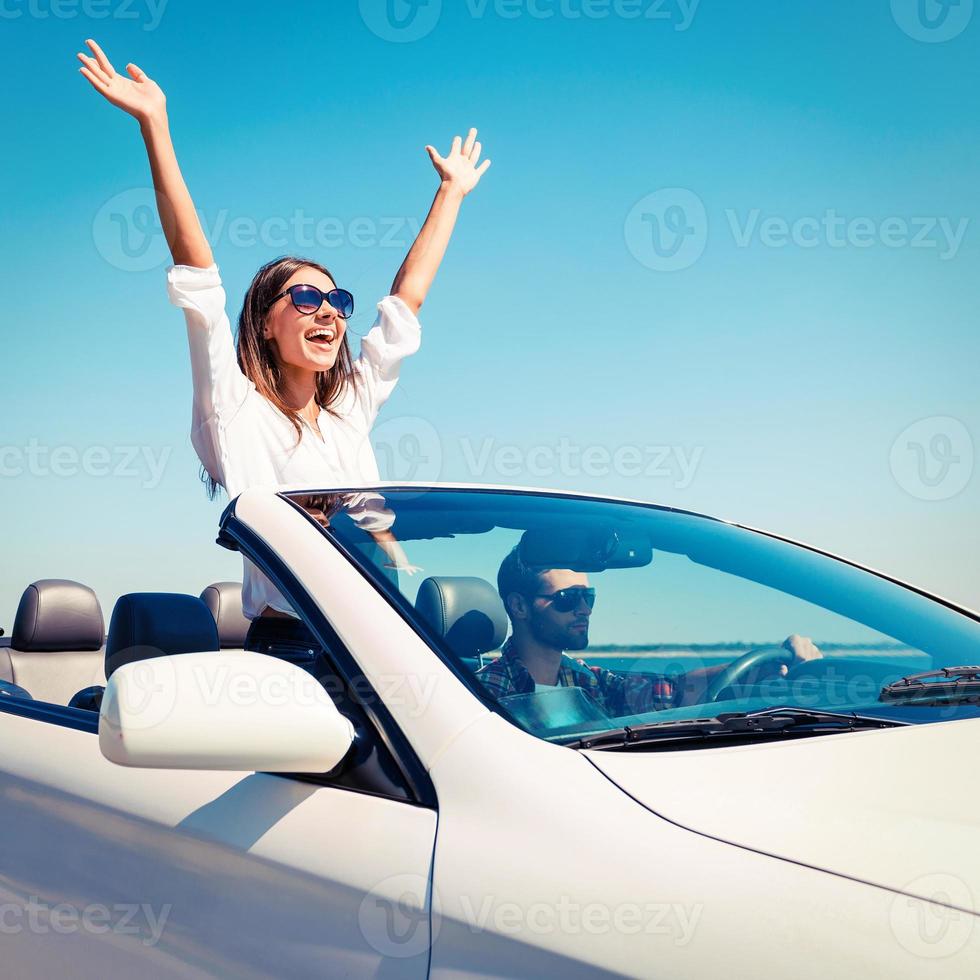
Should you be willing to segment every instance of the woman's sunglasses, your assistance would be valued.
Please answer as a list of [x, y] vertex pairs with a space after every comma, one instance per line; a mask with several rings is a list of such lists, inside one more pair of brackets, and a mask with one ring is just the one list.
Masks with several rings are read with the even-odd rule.
[[279, 293], [268, 305], [267, 310], [285, 295], [289, 294], [294, 308], [303, 315], [308, 315], [318, 313], [325, 299], [329, 305], [335, 309], [340, 317], [347, 319], [352, 315], [354, 308], [354, 300], [352, 294], [346, 290], [335, 288], [325, 293], [313, 285], [307, 284], [296, 284]]
[[590, 610], [594, 607], [597, 591], [593, 588], [575, 587], [556, 591], [550, 594], [537, 595], [536, 598], [550, 599], [555, 610], [563, 613], [575, 610], [583, 598]]

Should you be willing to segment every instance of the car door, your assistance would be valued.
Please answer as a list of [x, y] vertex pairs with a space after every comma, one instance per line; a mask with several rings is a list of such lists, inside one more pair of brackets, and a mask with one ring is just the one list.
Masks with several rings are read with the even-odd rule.
[[[0, 702], [0, 912], [5, 973], [21, 977], [190, 976], [292, 977], [377, 974], [384, 962], [385, 977], [418, 978], [428, 973], [429, 888], [436, 827], [434, 800], [410, 786], [386, 790], [376, 771], [398, 772], [391, 758], [359, 783], [349, 771], [332, 780], [253, 773], [126, 769], [107, 762], [99, 751], [95, 713], [3, 697]], [[371, 740], [371, 718], [360, 718], [359, 738]]]

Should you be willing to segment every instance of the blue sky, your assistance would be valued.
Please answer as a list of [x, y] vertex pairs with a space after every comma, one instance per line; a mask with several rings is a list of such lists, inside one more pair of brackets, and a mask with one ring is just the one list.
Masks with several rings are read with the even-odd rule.
[[145, 220], [149, 174], [136, 123], [101, 100], [76, 71], [75, 52], [93, 35], [119, 67], [134, 60], [165, 88], [178, 156], [222, 268], [233, 321], [256, 267], [278, 254], [303, 253], [326, 263], [359, 300], [352, 331], [365, 333], [436, 187], [424, 149], [476, 124], [494, 165], [470, 199], [423, 315], [424, 343], [378, 423], [377, 448], [384, 475], [573, 488], [653, 500], [735, 519], [815, 543], [976, 607], [980, 605], [980, 482], [972, 457], [980, 432], [978, 300], [980, 24], [971, 0], [946, 9], [933, 0], [741, 5], [710, 0], [449, 0], [210, 5], [181, 0], [4, 0], [0, 28], [8, 98], [2, 102], [5, 296], [0, 491], [3, 520], [0, 623], [9, 629], [21, 589], [37, 577], [70, 577], [92, 584], [107, 608], [125, 590], [193, 591], [239, 573], [238, 559], [212, 544], [221, 503], [206, 500], [189, 440], [190, 380], [183, 316], [166, 301], [163, 239]]

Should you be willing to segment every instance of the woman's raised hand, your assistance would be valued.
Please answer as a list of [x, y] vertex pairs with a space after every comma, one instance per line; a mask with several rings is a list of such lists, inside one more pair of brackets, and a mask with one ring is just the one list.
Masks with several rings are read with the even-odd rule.
[[459, 136], [454, 137], [449, 154], [444, 158], [430, 145], [425, 147], [433, 164], [443, 183], [451, 185], [461, 191], [464, 196], [474, 188], [491, 164], [489, 158], [477, 167], [482, 149], [482, 144], [476, 140], [477, 129], [471, 128], [464, 142]]
[[83, 66], [79, 70], [108, 101], [122, 109], [142, 123], [152, 117], [165, 111], [166, 100], [163, 90], [138, 67], [130, 62], [126, 67], [129, 77], [118, 74], [98, 44], [92, 38], [85, 41], [95, 58], [81, 53], [77, 55]]
[[134, 64], [127, 65], [128, 76], [117, 74], [105, 54], [94, 40], [88, 39], [86, 43], [95, 57], [77, 54], [82, 63], [81, 72], [99, 93], [139, 122], [141, 135], [147, 151], [160, 220], [175, 265], [183, 265], [207, 269], [215, 262], [189, 192], [181, 174], [170, 134], [166, 111], [166, 101], [163, 91]]

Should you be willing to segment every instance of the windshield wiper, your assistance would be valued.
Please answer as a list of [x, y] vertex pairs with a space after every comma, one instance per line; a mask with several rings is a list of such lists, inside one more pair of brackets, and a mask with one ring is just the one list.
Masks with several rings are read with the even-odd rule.
[[938, 670], [909, 675], [883, 687], [878, 699], [883, 702], [914, 703], [924, 705], [950, 703], [980, 703], [980, 666], [944, 667]]
[[680, 740], [708, 740], [736, 736], [759, 737], [806, 734], [834, 733], [906, 726], [906, 722], [848, 712], [838, 712], [787, 707], [774, 707], [757, 711], [725, 713], [712, 717], [655, 722], [596, 733], [563, 744], [573, 748], [591, 749], [622, 748], [659, 741], [670, 743]]

